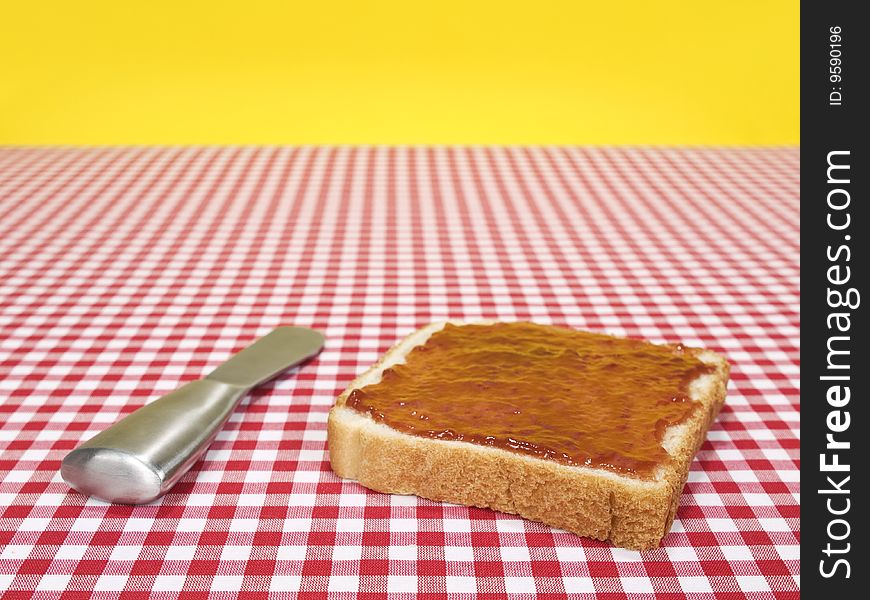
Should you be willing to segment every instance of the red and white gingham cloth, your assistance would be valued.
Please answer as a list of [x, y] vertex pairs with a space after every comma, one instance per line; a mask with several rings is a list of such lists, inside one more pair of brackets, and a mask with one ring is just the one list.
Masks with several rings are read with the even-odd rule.
[[[119, 597], [132, 591], [159, 597], [234, 598], [253, 590], [300, 598], [365, 593], [367, 597], [526, 597], [536, 593], [582, 597], [798, 598], [799, 580], [799, 149], [767, 149], [259, 147], [0, 148], [0, 589], [9, 597]], [[727, 355], [734, 366], [726, 405], [694, 463], [672, 531], [657, 551], [634, 553], [497, 512], [372, 492], [332, 474], [326, 451], [326, 415], [337, 394], [396, 340], [423, 324], [448, 318], [526, 320], [707, 347]], [[58, 476], [60, 461], [70, 449], [143, 404], [199, 376], [280, 323], [308, 326], [325, 331], [328, 345], [316, 361], [256, 392], [233, 417], [206, 455], [169, 495], [147, 507], [110, 506], [71, 491]]]

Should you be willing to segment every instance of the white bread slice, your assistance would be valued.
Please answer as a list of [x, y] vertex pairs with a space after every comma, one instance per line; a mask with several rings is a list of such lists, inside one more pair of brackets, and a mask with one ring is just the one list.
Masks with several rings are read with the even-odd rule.
[[656, 548], [671, 527], [692, 459], [705, 438], [706, 432], [724, 402], [729, 370], [727, 360], [708, 350], [687, 349], [715, 370], [697, 377], [689, 386], [689, 396], [700, 405], [687, 420], [666, 430], [661, 446], [675, 459], [657, 468], [650, 478], [634, 477], [597, 468], [567, 465], [494, 447], [459, 441], [447, 441], [403, 433], [344, 405], [351, 391], [380, 381], [383, 370], [404, 361], [406, 355], [447, 323], [434, 323], [412, 333], [388, 351], [379, 362], [355, 379], [338, 398], [328, 417], [328, 438], [331, 467], [339, 477], [354, 480], [373, 490], [398, 494], [413, 494], [429, 499], [487, 508], [518, 515], [591, 538], [611, 541], [614, 545], [637, 550]]

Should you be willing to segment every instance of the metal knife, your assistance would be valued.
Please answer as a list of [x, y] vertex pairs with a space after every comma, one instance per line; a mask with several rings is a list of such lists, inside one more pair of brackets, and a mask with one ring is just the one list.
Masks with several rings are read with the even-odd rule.
[[277, 376], [282, 372], [318, 354], [323, 346], [324, 338], [321, 333], [304, 327], [279, 327], [236, 354], [204, 378], [190, 383], [142, 407], [70, 452], [62, 461], [61, 476], [70, 486], [83, 493], [109, 502], [125, 504], [142, 504], [150, 502], [165, 494], [204, 453], [241, 400], [250, 389]]

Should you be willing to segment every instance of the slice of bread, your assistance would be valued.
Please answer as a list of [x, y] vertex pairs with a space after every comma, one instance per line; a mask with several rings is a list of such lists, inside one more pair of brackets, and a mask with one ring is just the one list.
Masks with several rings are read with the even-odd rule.
[[599, 540], [608, 540], [617, 546], [639, 550], [656, 548], [671, 527], [692, 460], [725, 399], [729, 368], [725, 359], [709, 350], [685, 349], [711, 368], [711, 372], [700, 375], [688, 385], [689, 398], [699, 405], [686, 420], [665, 430], [661, 445], [672, 459], [644, 478], [599, 468], [569, 465], [499, 448], [458, 441], [449, 441], [405, 433], [372, 419], [370, 415], [344, 405], [353, 390], [380, 382], [383, 371], [404, 361], [408, 353], [446, 325], [436, 322], [414, 332], [389, 350], [379, 362], [355, 379], [338, 398], [328, 417], [328, 438], [331, 467], [339, 477], [354, 480], [371, 489], [396, 494], [413, 494], [429, 499], [499, 510]]

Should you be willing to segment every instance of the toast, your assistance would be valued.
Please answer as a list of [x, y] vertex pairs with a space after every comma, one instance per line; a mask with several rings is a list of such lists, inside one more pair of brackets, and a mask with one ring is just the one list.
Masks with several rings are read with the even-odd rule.
[[[375, 419], [371, 414], [346, 405], [353, 392], [381, 382], [383, 371], [404, 363], [407, 356], [448, 324], [435, 322], [412, 333], [389, 350], [376, 364], [356, 378], [337, 399], [328, 417], [328, 443], [332, 470], [340, 477], [357, 481], [372, 490], [398, 494], [412, 494], [434, 500], [492, 509], [513, 514], [625, 548], [639, 550], [656, 548], [671, 527], [692, 459], [703, 442], [708, 429], [724, 402], [729, 370], [727, 360], [711, 351], [678, 347], [705, 365], [705, 371], [684, 384], [692, 408], [687, 417], [661, 431], [660, 447], [667, 458], [646, 473], [619, 472], [597, 465], [569, 464], [548, 458], [478, 443], [440, 439], [401, 431]], [[563, 328], [535, 326], [565, 332]], [[618, 342], [621, 338], [597, 336]], [[473, 325], [495, 325], [490, 321]], [[465, 323], [450, 323], [461, 328]]]

